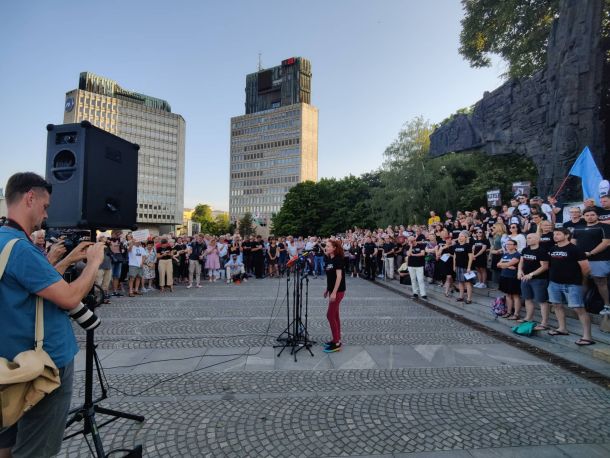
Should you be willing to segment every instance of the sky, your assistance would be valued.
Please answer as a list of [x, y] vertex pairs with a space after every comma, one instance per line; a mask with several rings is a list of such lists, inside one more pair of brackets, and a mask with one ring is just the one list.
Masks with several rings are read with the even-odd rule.
[[257, 71], [260, 52], [263, 68], [279, 65], [285, 58], [301, 56], [312, 62], [312, 104], [319, 109], [318, 178], [357, 175], [380, 168], [385, 148], [395, 139], [402, 125], [418, 115], [437, 123], [458, 109], [470, 105], [501, 84], [506, 63], [495, 59], [492, 68], [471, 69], [458, 53], [460, 24], [463, 14], [459, 0], [385, 0], [231, 1], [111, 1], [32, 1], [0, 3], [0, 78], [3, 106], [0, 112], [0, 188], [14, 172], [30, 170], [44, 175], [46, 151], [46, 124], [62, 124], [65, 93], [76, 88], [81, 71], [89, 71], [116, 80], [123, 88], [167, 100], [174, 111], [186, 119], [185, 207], [206, 203], [219, 210], [228, 210], [230, 118], [244, 114], [245, 75]]

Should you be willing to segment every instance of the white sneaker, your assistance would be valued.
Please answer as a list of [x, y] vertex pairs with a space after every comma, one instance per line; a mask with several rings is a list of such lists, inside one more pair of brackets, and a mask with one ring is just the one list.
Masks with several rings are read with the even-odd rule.
[[188, 289], [192, 288], [192, 286], [194, 285], [190, 284], [185, 287]]
[[603, 309], [599, 312], [599, 315], [605, 316], [610, 315], [610, 307], [609, 305], [605, 305]]
[[475, 288], [481, 288], [481, 283], [479, 282], [480, 283], [476, 283], [472, 286]]
[[487, 288], [487, 285], [484, 283], [480, 283], [481, 287], [480, 285], [480, 288], [485, 289]]

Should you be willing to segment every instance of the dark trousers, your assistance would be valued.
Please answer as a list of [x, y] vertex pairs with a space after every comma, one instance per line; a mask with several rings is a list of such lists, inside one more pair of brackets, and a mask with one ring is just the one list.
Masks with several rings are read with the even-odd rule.
[[254, 271], [256, 278], [263, 278], [264, 272], [264, 258], [262, 254], [262, 253], [259, 255], [257, 254], [253, 256]]
[[370, 279], [374, 281], [375, 280], [376, 272], [377, 259], [371, 256], [367, 255], [366, 254], [364, 259], [365, 263], [365, 275]]
[[335, 344], [341, 342], [341, 329], [339, 311], [339, 307], [342, 300], [344, 296], [345, 292], [337, 292], [336, 297], [334, 301], [329, 300], [329, 303], [327, 313], [327, 317], [331, 330], [332, 336], [332, 340]]

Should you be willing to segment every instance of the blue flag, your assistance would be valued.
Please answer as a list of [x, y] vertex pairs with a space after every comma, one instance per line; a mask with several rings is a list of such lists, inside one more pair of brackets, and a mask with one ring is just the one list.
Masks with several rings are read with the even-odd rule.
[[599, 206], [600, 203], [599, 196], [599, 185], [603, 178], [588, 147], [585, 147], [573, 165], [568, 174], [569, 175], [581, 177], [583, 193], [583, 199], [593, 198]]

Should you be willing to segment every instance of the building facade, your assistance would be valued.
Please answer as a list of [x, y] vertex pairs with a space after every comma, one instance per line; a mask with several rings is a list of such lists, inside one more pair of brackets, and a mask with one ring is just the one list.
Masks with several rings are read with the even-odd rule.
[[79, 76], [79, 88], [66, 93], [64, 112], [64, 123], [76, 123], [86, 120], [98, 127], [140, 146], [138, 164], [138, 209], [137, 222], [139, 229], [149, 229], [155, 233], [164, 233], [173, 231], [183, 220], [185, 149], [185, 121], [181, 115], [172, 113], [170, 105], [164, 100], [123, 89], [115, 81], [85, 71]]
[[286, 193], [297, 183], [310, 180], [317, 181], [318, 169], [318, 110], [310, 104], [311, 96], [311, 65], [308, 60], [296, 57], [284, 60], [281, 65], [246, 76], [246, 90], [245, 115], [231, 118], [230, 183], [230, 220], [236, 222], [248, 212], [252, 214], [259, 225], [268, 227], [272, 216], [280, 210]]

